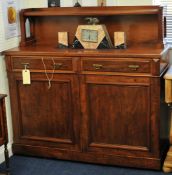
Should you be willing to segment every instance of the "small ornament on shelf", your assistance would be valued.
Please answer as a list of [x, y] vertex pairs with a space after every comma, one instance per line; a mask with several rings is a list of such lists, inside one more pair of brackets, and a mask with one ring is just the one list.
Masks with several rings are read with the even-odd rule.
[[61, 48], [68, 48], [68, 32], [58, 32], [58, 47]]
[[125, 49], [126, 47], [126, 33], [125, 32], [117, 31], [119, 32], [114, 32], [114, 48], [117, 49]]
[[97, 0], [97, 5], [100, 6], [106, 6], [106, 0]]
[[48, 0], [48, 7], [60, 7], [60, 0]]
[[81, 7], [81, 2], [80, 2], [77, 0], [76, 1], [74, 4], [74, 7]]

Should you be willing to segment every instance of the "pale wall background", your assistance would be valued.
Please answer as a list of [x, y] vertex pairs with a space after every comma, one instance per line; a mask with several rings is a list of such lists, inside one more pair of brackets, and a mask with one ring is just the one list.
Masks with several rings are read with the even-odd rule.
[[[108, 6], [119, 5], [152, 5], [153, 1], [154, 0], [140, 0], [142, 1], [134, 0], [107, 0], [107, 4]], [[19, 0], [21, 1], [20, 5], [21, 3], [21, 8], [39, 7], [47, 7], [47, 0]], [[97, 5], [97, 1], [95, 0], [81, 0], [82, 2], [82, 6], [95, 6]], [[68, 7], [73, 6], [73, 1], [71, 0], [61, 0], [61, 6], [64, 7]]]
[[[11, 147], [13, 140], [12, 126], [11, 117], [10, 103], [9, 94], [8, 82], [6, 70], [5, 65], [4, 56], [0, 54], [0, 93], [4, 93], [8, 95], [8, 96], [6, 99], [6, 105], [7, 117], [7, 121], [9, 136], [9, 141], [8, 148], [10, 153], [10, 157], [12, 154]], [[153, 0], [144, 0], [140, 1], [136, 0], [107, 0], [107, 4], [108, 6], [119, 5], [152, 5]], [[47, 0], [17, 0], [19, 5], [20, 10], [21, 9], [26, 8], [47, 7]], [[11, 48], [14, 47], [18, 46], [20, 38], [21, 37], [15, 37], [17, 38], [10, 39], [7, 41], [6, 42]], [[82, 6], [96, 6], [96, 0], [82, 0]], [[61, 6], [73, 6], [73, 1], [71, 0], [61, 0]], [[4, 161], [3, 150], [4, 152], [4, 147], [0, 147], [0, 162]]]

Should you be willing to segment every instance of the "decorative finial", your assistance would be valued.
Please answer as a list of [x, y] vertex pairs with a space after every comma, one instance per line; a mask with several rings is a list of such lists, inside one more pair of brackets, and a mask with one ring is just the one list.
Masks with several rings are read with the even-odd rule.
[[88, 17], [84, 19], [86, 20], [88, 24], [95, 25], [99, 23], [99, 19], [97, 18], [92, 17]]
[[81, 4], [77, 1], [74, 5], [74, 7], [81, 7]]

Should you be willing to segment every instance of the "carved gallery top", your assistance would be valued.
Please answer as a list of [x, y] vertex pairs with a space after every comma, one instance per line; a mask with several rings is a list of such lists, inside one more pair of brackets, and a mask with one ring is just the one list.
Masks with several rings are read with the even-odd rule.
[[[165, 35], [164, 24], [162, 9], [162, 7], [156, 6], [120, 6], [116, 7], [67, 7], [45, 8], [29, 9], [25, 9], [20, 12], [21, 30], [21, 41], [20, 46], [29, 46], [33, 45], [41, 48], [42, 46], [56, 48], [58, 52], [62, 52], [58, 48], [58, 43], [62, 48], [66, 47], [72, 48], [83, 48], [87, 49], [108, 48], [114, 52], [114, 48], [126, 48], [127, 45], [127, 50], [133, 50], [139, 47], [149, 48], [150, 47], [163, 49], [163, 39]], [[30, 33], [29, 37], [26, 36], [26, 21], [29, 21]], [[87, 24], [85, 20], [89, 18], [91, 20], [96, 19], [100, 23], [95, 23]], [[121, 52], [126, 52], [125, 49]], [[74, 51], [70, 51], [71, 53]]]

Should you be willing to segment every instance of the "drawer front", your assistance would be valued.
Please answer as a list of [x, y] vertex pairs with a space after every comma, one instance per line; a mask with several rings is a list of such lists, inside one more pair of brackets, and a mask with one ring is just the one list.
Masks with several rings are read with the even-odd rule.
[[82, 62], [82, 70], [85, 71], [90, 71], [107, 72], [114, 72], [139, 73], [150, 73], [151, 71], [151, 61], [147, 60], [146, 61], [137, 59], [137, 61], [133, 60], [129, 60], [129, 61], [125, 59], [113, 60], [101, 60], [95, 59], [97, 60], [84, 59]]
[[12, 69], [24, 69], [26, 67], [31, 70], [45, 70], [46, 67], [46, 70], [53, 70], [53, 69], [57, 70], [61, 70], [72, 71], [73, 69], [72, 58], [65, 58], [59, 57], [61, 58], [53, 57], [43, 57], [43, 60], [42, 57], [12, 57]]

